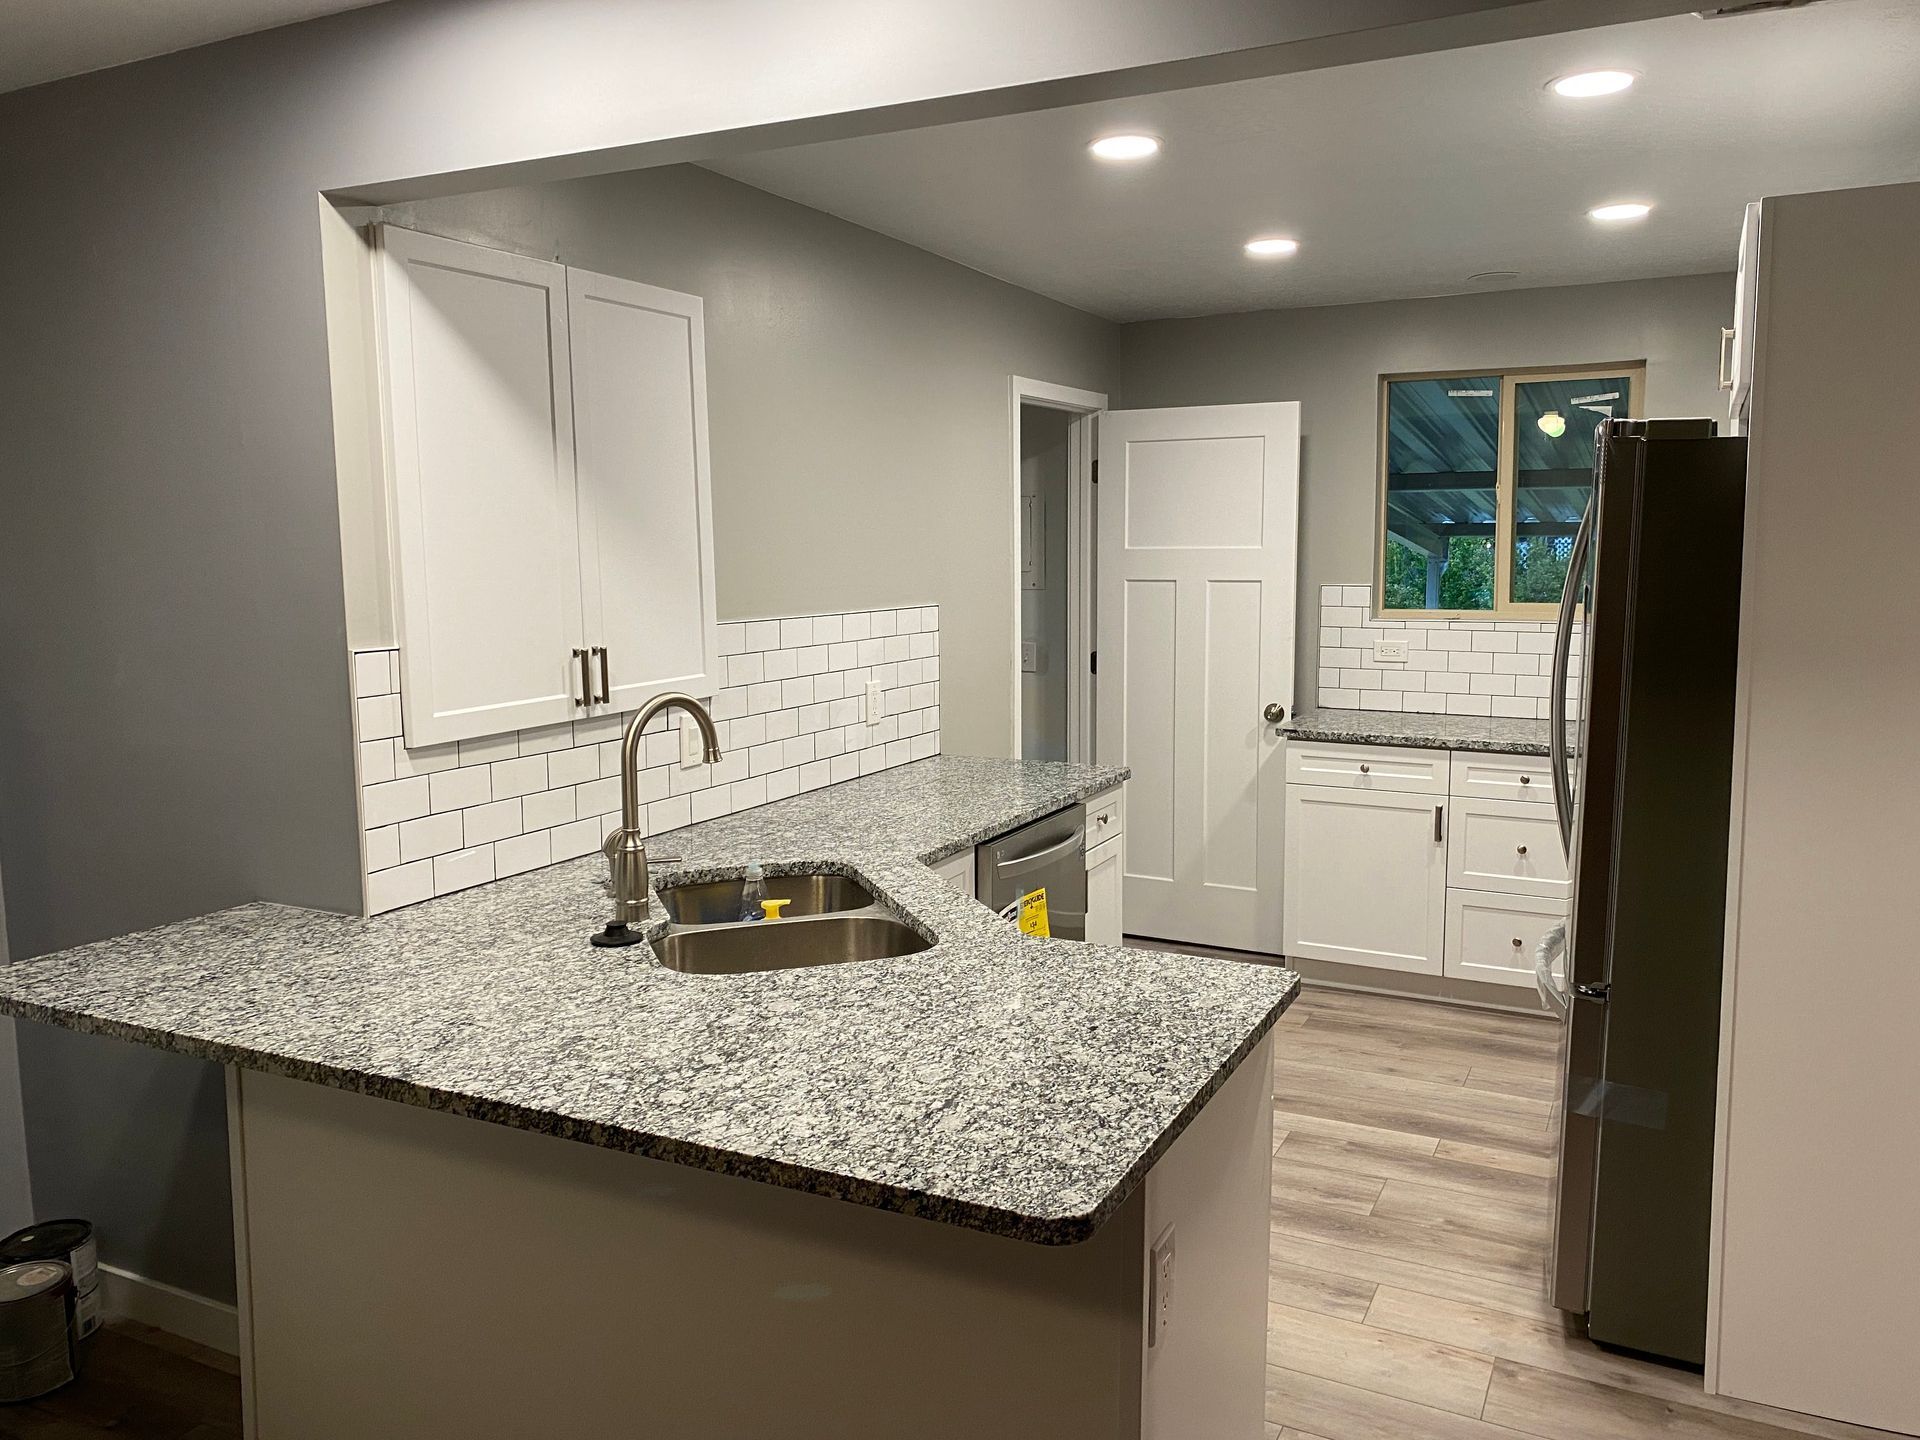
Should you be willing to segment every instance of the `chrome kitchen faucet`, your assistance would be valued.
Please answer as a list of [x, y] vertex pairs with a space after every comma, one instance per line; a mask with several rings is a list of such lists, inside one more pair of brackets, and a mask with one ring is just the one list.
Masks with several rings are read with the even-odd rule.
[[607, 888], [614, 902], [613, 916], [604, 929], [593, 934], [592, 943], [599, 946], [624, 946], [640, 942], [645, 937], [632, 923], [645, 921], [650, 915], [650, 887], [645, 834], [640, 825], [638, 790], [638, 756], [644, 727], [659, 713], [677, 706], [691, 715], [702, 731], [704, 763], [713, 765], [723, 756], [711, 716], [698, 700], [684, 693], [670, 692], [656, 697], [632, 717], [624, 733], [621, 752], [622, 826], [609, 834], [602, 847], [611, 868]]

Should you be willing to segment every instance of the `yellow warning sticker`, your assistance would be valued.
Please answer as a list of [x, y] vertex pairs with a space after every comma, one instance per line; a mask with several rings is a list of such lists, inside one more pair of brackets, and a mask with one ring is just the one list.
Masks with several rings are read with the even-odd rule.
[[1044, 937], [1051, 937], [1045, 887], [1022, 896], [1018, 904], [1018, 928], [1022, 934]]

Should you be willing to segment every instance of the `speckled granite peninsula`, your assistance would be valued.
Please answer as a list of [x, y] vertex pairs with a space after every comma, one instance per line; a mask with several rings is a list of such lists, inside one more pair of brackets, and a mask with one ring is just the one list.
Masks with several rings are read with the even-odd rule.
[[934, 945], [909, 957], [747, 975], [691, 976], [663, 968], [649, 946], [596, 950], [586, 939], [604, 915], [604, 862], [595, 855], [368, 920], [258, 903], [0, 969], [0, 1011], [261, 1071], [1031, 1241], [1060, 1245], [1092, 1236], [1267, 1032], [1298, 988], [1289, 970], [1029, 938], [946, 886], [924, 865], [1121, 782], [1124, 770], [943, 756], [656, 837], [651, 848], [688, 863], [655, 868], [654, 880], [714, 877], [760, 859], [775, 873], [825, 869], [854, 876]]
[[1280, 728], [1290, 738], [1331, 743], [1396, 746], [1541, 756], [1548, 755], [1549, 722], [1545, 720], [1360, 710], [1305, 708]]

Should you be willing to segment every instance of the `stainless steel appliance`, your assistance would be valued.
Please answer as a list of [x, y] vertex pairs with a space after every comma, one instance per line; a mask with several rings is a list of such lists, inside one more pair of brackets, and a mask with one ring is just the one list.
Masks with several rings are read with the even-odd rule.
[[1087, 888], [1085, 862], [1085, 808], [1076, 804], [977, 847], [976, 894], [981, 901], [999, 911], [1038, 889], [1046, 889], [1050, 934], [1057, 938], [1084, 940], [1086, 935]]
[[1543, 979], [1542, 990], [1564, 1018], [1555, 1227], [1549, 1282], [1554, 1305], [1585, 1316], [1595, 1341], [1695, 1364], [1703, 1362], [1745, 477], [1745, 439], [1720, 437], [1710, 420], [1606, 420], [1597, 429], [1594, 490], [1573, 546], [1556, 636], [1553, 729], [1554, 796], [1573, 883], [1562, 985]]

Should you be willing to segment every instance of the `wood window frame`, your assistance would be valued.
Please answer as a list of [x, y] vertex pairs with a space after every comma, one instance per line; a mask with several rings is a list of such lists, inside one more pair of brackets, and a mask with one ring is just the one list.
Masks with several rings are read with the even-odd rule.
[[[1377, 393], [1376, 514], [1373, 537], [1372, 614], [1380, 619], [1554, 620], [1558, 606], [1551, 603], [1520, 603], [1509, 600], [1512, 577], [1514, 512], [1516, 477], [1515, 399], [1518, 385], [1543, 381], [1624, 378], [1628, 381], [1627, 417], [1639, 418], [1643, 413], [1647, 361], [1641, 360], [1558, 366], [1514, 367], [1463, 367], [1379, 375]], [[1494, 606], [1483, 610], [1415, 609], [1388, 608], [1385, 604], [1385, 561], [1387, 536], [1389, 387], [1405, 381], [1479, 379], [1496, 376], [1500, 386], [1496, 465], [1495, 471]]]

